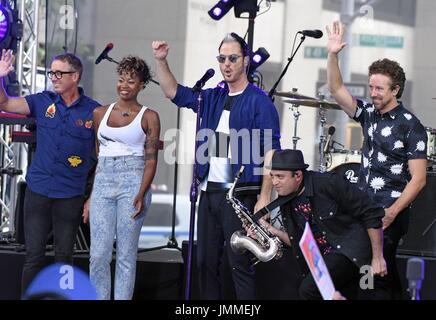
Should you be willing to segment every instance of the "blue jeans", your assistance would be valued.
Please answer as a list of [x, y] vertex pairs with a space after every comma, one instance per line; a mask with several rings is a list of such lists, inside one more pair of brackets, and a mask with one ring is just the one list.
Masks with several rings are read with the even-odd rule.
[[114, 291], [114, 299], [119, 300], [131, 299], [133, 294], [136, 272], [137, 251], [140, 232], [146, 212], [151, 202], [151, 190], [147, 191], [144, 197], [144, 209], [136, 219], [131, 218], [135, 210], [133, 203], [134, 199], [138, 192], [142, 181], [144, 166], [144, 158], [136, 156], [122, 156], [118, 157], [99, 157], [91, 199], [90, 212], [91, 246], [90, 267], [90, 278], [97, 291], [98, 299], [109, 300], [111, 295], [111, 273], [110, 268], [114, 238], [116, 237], [116, 261]]

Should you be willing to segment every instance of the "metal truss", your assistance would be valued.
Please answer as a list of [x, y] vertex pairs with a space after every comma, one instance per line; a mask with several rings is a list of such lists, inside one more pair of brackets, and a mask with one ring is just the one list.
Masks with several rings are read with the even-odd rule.
[[[28, 145], [25, 143], [13, 141], [14, 132], [19, 131], [24, 131], [24, 125], [16, 124], [13, 119], [6, 124], [0, 124], [0, 150], [1, 172], [1, 192], [0, 205], [1, 209], [0, 232], [0, 240], [5, 240], [14, 239], [16, 230], [15, 226], [16, 214], [17, 188], [18, 182], [23, 181], [27, 170], [28, 150]], [[16, 6], [19, 12], [19, 18], [23, 24], [23, 35], [18, 44], [16, 56], [16, 74], [19, 85], [19, 91], [21, 96], [36, 92], [36, 79], [38, 68], [38, 54], [39, 40], [38, 33], [40, 21], [39, 13], [40, 9], [40, 0], [6, 0], [10, 7]]]

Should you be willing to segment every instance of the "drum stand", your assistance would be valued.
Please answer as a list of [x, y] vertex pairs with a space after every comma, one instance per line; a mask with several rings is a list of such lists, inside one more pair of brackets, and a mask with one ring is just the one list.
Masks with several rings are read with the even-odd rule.
[[319, 147], [319, 162], [320, 160], [319, 168], [319, 172], [326, 172], [326, 166], [324, 150], [325, 149], [326, 137], [324, 134], [324, 129], [326, 121], [326, 110], [320, 105], [319, 109], [320, 123], [321, 127], [321, 131]]
[[297, 136], [297, 126], [299, 118], [299, 117], [301, 114], [298, 108], [299, 106], [295, 104], [292, 104], [291, 109], [293, 111], [294, 121], [294, 133], [292, 138], [293, 144], [293, 148], [295, 151], [297, 144], [298, 140], [300, 140], [300, 137]]

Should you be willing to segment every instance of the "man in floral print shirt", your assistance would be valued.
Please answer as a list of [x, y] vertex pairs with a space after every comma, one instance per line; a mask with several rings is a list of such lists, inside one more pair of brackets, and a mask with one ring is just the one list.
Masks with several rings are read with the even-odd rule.
[[426, 183], [426, 151], [427, 137], [425, 129], [418, 119], [398, 101], [404, 89], [405, 79], [404, 71], [397, 62], [386, 59], [375, 61], [369, 68], [369, 88], [372, 104], [354, 98], [344, 86], [338, 64], [338, 53], [347, 45], [343, 42], [344, 26], [338, 22], [334, 22], [331, 30], [327, 27], [329, 37], [327, 46], [328, 54], [327, 76], [329, 89], [332, 95], [346, 113], [361, 124], [364, 137], [362, 149], [362, 164], [359, 176], [359, 189], [366, 191], [377, 203], [382, 204], [385, 209], [385, 215], [383, 219], [384, 237], [384, 254], [388, 268], [388, 276], [383, 278], [375, 277], [375, 289], [371, 293], [371, 298], [380, 299], [400, 299], [402, 295], [401, 285], [396, 266], [396, 250], [400, 239], [407, 232], [409, 215], [409, 205], [415, 199]]

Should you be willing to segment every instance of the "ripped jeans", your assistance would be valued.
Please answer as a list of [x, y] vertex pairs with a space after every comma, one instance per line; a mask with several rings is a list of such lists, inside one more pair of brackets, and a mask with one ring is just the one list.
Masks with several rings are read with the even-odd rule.
[[131, 218], [135, 210], [133, 203], [141, 185], [144, 168], [144, 158], [137, 156], [118, 156], [116, 157], [99, 157], [91, 199], [90, 212], [91, 245], [90, 260], [90, 278], [97, 291], [98, 299], [109, 300], [111, 296], [111, 264], [114, 239], [116, 238], [116, 260], [114, 290], [114, 299], [119, 300], [127, 300], [132, 298], [135, 284], [137, 252], [140, 232], [147, 210], [151, 203], [151, 190], [147, 190], [143, 202], [143, 210], [136, 219]]

